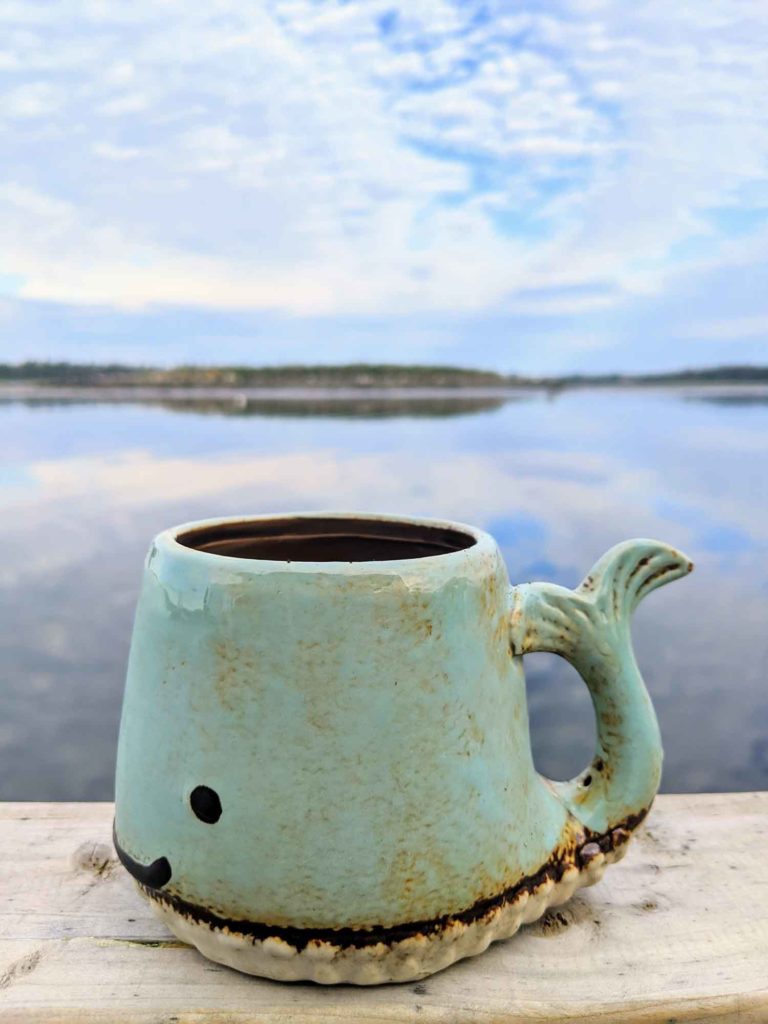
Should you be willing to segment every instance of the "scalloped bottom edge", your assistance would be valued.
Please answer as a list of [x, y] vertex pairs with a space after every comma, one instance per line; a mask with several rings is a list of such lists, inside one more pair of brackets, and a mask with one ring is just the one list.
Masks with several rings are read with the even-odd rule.
[[245, 973], [279, 981], [311, 981], [326, 985], [342, 983], [364, 985], [415, 981], [440, 971], [459, 960], [481, 954], [492, 942], [509, 938], [523, 925], [534, 922], [550, 908], [566, 902], [579, 889], [599, 882], [607, 865], [620, 860], [625, 854], [628, 842], [600, 854], [583, 867], [569, 866], [558, 881], [548, 878], [532, 889], [522, 891], [511, 901], [492, 909], [483, 917], [468, 923], [453, 921], [440, 932], [410, 936], [404, 939], [358, 947], [337, 945], [327, 941], [312, 940], [301, 951], [279, 936], [256, 939], [225, 927], [219, 928], [193, 919], [142, 889], [155, 914], [180, 940], [193, 946], [206, 958]]

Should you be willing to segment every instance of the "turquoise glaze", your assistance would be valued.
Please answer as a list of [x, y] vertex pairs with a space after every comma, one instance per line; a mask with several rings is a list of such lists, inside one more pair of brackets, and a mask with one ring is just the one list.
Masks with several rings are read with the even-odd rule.
[[[558, 884], [567, 869], [575, 885], [593, 857], [609, 860], [648, 809], [659, 786], [662, 754], [656, 718], [632, 652], [628, 619], [640, 597], [691, 569], [688, 558], [655, 540], [631, 540], [608, 551], [575, 592], [545, 582], [510, 586], [504, 562], [491, 535], [461, 524], [380, 516], [304, 515], [188, 524], [159, 534], [150, 550], [136, 616], [122, 718], [117, 766], [115, 838], [121, 858], [177, 932], [218, 960], [273, 977], [311, 977], [323, 981], [380, 981], [422, 976], [446, 964], [415, 951], [398, 977], [391, 951], [404, 937], [447, 944], [446, 929], [477, 928], [486, 911], [538, 893], [537, 873]], [[571, 782], [554, 783], [535, 772], [531, 751], [522, 656], [535, 650], [566, 656], [583, 676], [594, 701], [599, 738], [593, 762]], [[287, 557], [241, 557], [250, 535], [275, 534]], [[203, 933], [262, 958], [238, 963], [195, 937]], [[326, 945], [336, 972], [294, 965]], [[363, 976], [357, 953], [374, 962], [374, 936], [390, 966]], [[339, 535], [343, 560], [303, 560], [295, 551], [332, 552]], [[193, 810], [196, 789], [209, 819], [203, 821]], [[371, 542], [376, 559], [356, 560]], [[470, 945], [445, 962], [479, 951]]]

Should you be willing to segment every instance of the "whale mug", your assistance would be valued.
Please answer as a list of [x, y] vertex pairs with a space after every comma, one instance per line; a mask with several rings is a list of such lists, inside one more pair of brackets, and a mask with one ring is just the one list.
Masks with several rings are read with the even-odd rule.
[[[157, 536], [148, 554], [131, 647], [118, 750], [114, 839], [118, 855], [156, 911], [175, 934], [213, 960], [271, 979], [368, 984], [419, 979], [487, 947], [599, 879], [606, 865], [620, 858], [658, 790], [662, 755], [657, 721], [632, 651], [628, 618], [642, 596], [693, 568], [684, 555], [655, 540], [631, 540], [610, 549], [574, 591], [548, 583], [511, 584], [494, 538], [479, 529], [453, 522], [378, 515], [314, 513], [203, 521], [172, 528]], [[552, 782], [535, 771], [531, 752], [523, 666], [526, 652], [557, 652], [573, 664], [589, 688], [597, 720], [597, 748], [591, 763], [572, 781]]]

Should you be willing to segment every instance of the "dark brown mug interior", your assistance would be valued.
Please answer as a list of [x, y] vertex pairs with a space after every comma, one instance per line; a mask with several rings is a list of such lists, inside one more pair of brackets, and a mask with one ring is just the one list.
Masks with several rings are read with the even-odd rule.
[[455, 529], [408, 522], [349, 518], [306, 517], [235, 521], [190, 530], [178, 535], [175, 540], [186, 547], [218, 555], [250, 559], [319, 562], [342, 561], [356, 562], [421, 558], [467, 549], [476, 543], [473, 536]]

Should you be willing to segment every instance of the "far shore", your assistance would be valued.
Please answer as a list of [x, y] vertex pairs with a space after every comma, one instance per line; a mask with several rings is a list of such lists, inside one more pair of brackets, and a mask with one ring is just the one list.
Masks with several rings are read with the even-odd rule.
[[634, 373], [531, 375], [449, 365], [368, 363], [252, 366], [246, 365], [192, 365], [168, 367], [31, 361], [0, 364], [0, 394], [8, 397], [29, 396], [88, 399], [109, 397], [111, 401], [242, 396], [249, 398], [277, 399], [382, 397], [407, 398], [463, 396], [506, 397], [544, 391], [550, 394], [578, 388], [693, 388], [768, 386], [768, 366], [732, 365], [688, 368], [674, 371]]
[[691, 368], [670, 372], [635, 374], [583, 374], [535, 376], [448, 365], [366, 363], [257, 366], [186, 366], [162, 367], [32, 361], [0, 364], [0, 403], [128, 403], [153, 405], [250, 415], [259, 412], [308, 416], [315, 412], [339, 416], [347, 409], [365, 415], [394, 415], [400, 406], [411, 415], [454, 415], [461, 409], [491, 409], [512, 401], [530, 400], [538, 396], [551, 401], [558, 396], [584, 390], [665, 392], [685, 397], [701, 397], [713, 401], [765, 401], [768, 394], [768, 367], [739, 365]]

